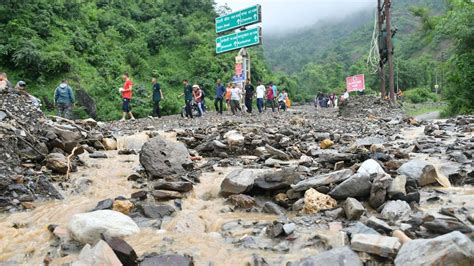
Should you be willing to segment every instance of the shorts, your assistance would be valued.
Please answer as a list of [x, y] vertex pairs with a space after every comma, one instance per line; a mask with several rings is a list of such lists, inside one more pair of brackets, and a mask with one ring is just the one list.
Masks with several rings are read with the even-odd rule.
[[131, 111], [131, 108], [130, 103], [131, 99], [129, 99], [123, 98], [122, 109], [122, 111], [127, 113]]

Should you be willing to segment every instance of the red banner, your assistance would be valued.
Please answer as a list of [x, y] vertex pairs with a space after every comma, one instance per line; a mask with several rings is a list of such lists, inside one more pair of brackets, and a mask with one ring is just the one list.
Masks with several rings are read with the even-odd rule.
[[346, 88], [347, 92], [360, 91], [366, 90], [365, 89], [365, 82], [364, 75], [362, 74], [358, 75], [352, 76], [346, 78]]

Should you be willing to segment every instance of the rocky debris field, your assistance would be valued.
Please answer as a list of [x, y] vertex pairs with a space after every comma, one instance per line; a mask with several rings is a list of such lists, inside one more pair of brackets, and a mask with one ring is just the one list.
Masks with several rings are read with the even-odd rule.
[[[141, 168], [127, 178], [137, 191], [130, 196], [102, 199], [91, 212], [76, 214], [66, 228], [50, 225], [50, 229], [60, 247], [59, 252], [49, 254], [51, 259], [70, 254], [71, 249], [79, 253], [77, 265], [105, 264], [118, 265], [194, 265], [197, 254], [192, 252], [176, 253], [171, 247], [160, 253], [147, 253], [140, 256], [123, 238], [137, 233], [144, 228], [163, 230], [163, 224], [180, 212], [183, 204], [200, 183], [202, 174], [231, 169], [221, 180], [219, 196], [227, 200], [219, 213], [267, 213], [274, 220], [236, 219], [223, 224], [217, 233], [236, 248], [255, 251], [250, 265], [421, 265], [474, 265], [474, 246], [473, 242], [474, 208], [472, 189], [474, 178], [472, 168], [474, 116], [462, 116], [445, 120], [419, 122], [404, 116], [400, 109], [393, 109], [378, 99], [365, 96], [354, 98], [340, 110], [317, 110], [308, 106], [296, 108], [288, 112], [275, 114], [267, 112], [261, 115], [221, 116], [207, 114], [202, 118], [187, 120], [171, 117], [102, 124], [87, 120], [74, 123], [46, 120], [41, 116], [41, 124], [36, 131], [29, 130], [37, 139], [28, 140], [31, 145], [43, 145], [43, 158], [34, 160], [18, 155], [22, 147], [16, 141], [1, 147], [16, 154], [20, 169], [2, 168], [9, 179], [13, 174], [26, 176], [29, 172], [54, 177], [54, 173], [65, 174], [81, 162], [75, 154], [79, 150], [94, 158], [107, 157], [97, 149], [119, 150], [118, 154], [138, 154]], [[0, 129], [10, 124], [15, 129], [5, 130], [10, 138], [18, 140], [22, 135], [16, 131], [23, 130], [12, 116], [4, 116]], [[19, 209], [8, 183], [3, 189], [7, 210]], [[72, 159], [71, 165], [66, 161], [67, 171], [59, 171], [50, 160], [60, 156]], [[287, 260], [283, 254], [304, 253], [297, 259]], [[62, 189], [68, 189], [67, 180], [59, 180]], [[177, 142], [166, 138], [167, 134], [175, 134]], [[6, 161], [5, 166], [14, 165]]]

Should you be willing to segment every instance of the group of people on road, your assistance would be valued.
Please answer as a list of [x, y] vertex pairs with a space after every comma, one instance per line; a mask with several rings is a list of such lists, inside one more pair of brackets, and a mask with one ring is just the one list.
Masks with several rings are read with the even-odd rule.
[[256, 89], [250, 80], [246, 80], [243, 89], [234, 83], [228, 83], [227, 87], [225, 88], [220, 80], [218, 80], [216, 86], [214, 104], [216, 110], [219, 114], [223, 114], [223, 101], [226, 100], [227, 109], [230, 109], [233, 115], [241, 113], [244, 108], [247, 113], [253, 113], [253, 100], [256, 99], [256, 105], [259, 113], [261, 113], [269, 107], [274, 113], [276, 109], [286, 111], [290, 104], [288, 93], [284, 89], [278, 92], [277, 86], [270, 82], [265, 86], [260, 80]]

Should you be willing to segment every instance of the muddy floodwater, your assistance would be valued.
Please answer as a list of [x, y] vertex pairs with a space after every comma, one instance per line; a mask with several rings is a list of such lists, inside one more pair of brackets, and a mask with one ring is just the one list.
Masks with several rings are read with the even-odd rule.
[[[291, 248], [275, 248], [271, 238], [265, 236], [265, 231], [255, 231], [256, 226], [261, 228], [280, 218], [276, 215], [257, 212], [231, 210], [224, 197], [219, 195], [222, 181], [235, 167], [219, 167], [214, 164], [213, 171], [201, 173], [200, 180], [181, 202], [174, 216], [164, 218], [160, 229], [149, 227], [142, 227], [140, 233], [124, 238], [134, 248], [139, 257], [151, 252], [163, 253], [175, 252], [192, 256], [196, 265], [250, 265], [257, 254], [273, 265], [284, 265], [288, 262], [315, 255], [325, 250], [322, 246], [310, 244], [314, 232], [320, 230], [324, 234], [329, 230], [326, 223], [323, 227], [318, 225], [319, 221], [311, 221], [312, 227], [297, 227], [294, 239], [290, 237], [284, 241], [291, 242]], [[61, 265], [74, 262], [78, 256], [78, 251], [61, 258], [49, 255], [60, 253], [61, 247], [52, 245], [54, 236], [48, 231], [48, 225], [56, 225], [65, 228], [73, 215], [90, 211], [102, 200], [121, 196], [127, 198], [140, 189], [134, 188], [134, 183], [127, 180], [128, 176], [140, 168], [139, 156], [135, 154], [127, 155], [119, 155], [117, 151], [106, 151], [107, 158], [99, 159], [91, 159], [87, 153], [80, 155], [85, 164], [79, 167], [77, 172], [72, 173], [65, 189], [59, 184], [55, 184], [62, 188], [64, 200], [35, 202], [33, 209], [23, 212], [0, 214], [0, 265], [42, 265], [46, 258], [51, 265]], [[464, 208], [468, 210], [474, 210], [474, 188], [470, 186], [454, 187], [442, 187], [437, 184], [420, 189], [421, 200], [418, 208], [425, 212], [436, 212], [442, 207]], [[425, 160], [434, 165], [440, 173], [441, 167], [450, 163], [446, 158], [429, 156], [429, 154], [411, 153], [409, 157]], [[401, 130], [403, 141], [412, 142], [423, 136], [425, 127], [409, 127]], [[147, 134], [141, 133], [140, 138], [134, 138], [132, 144], [126, 137], [118, 140], [119, 148], [133, 148], [141, 146], [147, 139]], [[247, 248], [243, 245], [237, 245], [238, 241], [243, 241], [249, 236], [260, 237], [257, 247]], [[290, 210], [286, 215], [289, 219], [305, 221], [299, 214]], [[160, 132], [162, 136], [170, 140], [176, 141], [176, 134]], [[228, 225], [238, 221], [240, 226], [234, 230]], [[202, 165], [207, 161], [204, 157], [197, 165]], [[335, 241], [333, 235], [329, 234], [329, 238]]]

